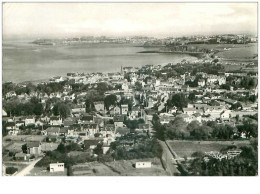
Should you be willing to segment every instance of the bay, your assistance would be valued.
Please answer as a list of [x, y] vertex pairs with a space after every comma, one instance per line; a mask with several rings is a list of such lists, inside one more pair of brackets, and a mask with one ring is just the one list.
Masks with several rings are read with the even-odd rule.
[[3, 42], [2, 50], [3, 58], [2, 62], [3, 66], [2, 68], [3, 82], [11, 81], [17, 83], [17, 82], [41, 80], [48, 79], [55, 76], [65, 76], [69, 72], [83, 72], [87, 73], [98, 72], [120, 72], [121, 66], [125, 67], [127, 66], [140, 67], [149, 64], [157, 65], [161, 64], [162, 65], [169, 63], [177, 63], [183, 60], [193, 60], [197, 58], [183, 54], [170, 54], [148, 53], [137, 53], [141, 51], [154, 50], [157, 48], [148, 48], [138, 47], [128, 44], [92, 44], [70, 45], [46, 46], [32, 44], [28, 42], [14, 42]]

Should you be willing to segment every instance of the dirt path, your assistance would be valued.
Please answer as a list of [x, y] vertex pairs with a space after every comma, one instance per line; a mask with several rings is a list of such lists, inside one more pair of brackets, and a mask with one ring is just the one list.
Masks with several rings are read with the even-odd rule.
[[162, 159], [163, 164], [166, 169], [167, 172], [172, 176], [177, 175], [175, 174], [180, 174], [179, 170], [177, 168], [178, 166], [175, 160], [174, 161], [174, 156], [170, 151], [168, 147], [165, 142], [158, 140], [163, 150]]
[[36, 163], [42, 159], [42, 157], [38, 158], [38, 159], [33, 161], [26, 167], [21, 171], [14, 176], [24, 176], [28, 174], [34, 167]]

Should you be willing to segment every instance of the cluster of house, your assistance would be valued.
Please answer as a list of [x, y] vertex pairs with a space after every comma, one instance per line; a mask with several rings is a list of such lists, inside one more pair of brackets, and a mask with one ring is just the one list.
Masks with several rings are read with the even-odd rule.
[[[14, 92], [10, 92], [6, 94], [6, 98], [16, 97], [21, 100], [37, 97], [44, 106], [47, 100], [54, 97], [64, 101], [72, 101], [77, 98], [77, 103], [71, 108], [69, 118], [63, 119], [59, 116], [42, 116], [38, 117], [32, 116], [28, 117], [22, 116], [19, 117], [11, 116], [2, 119], [6, 122], [6, 129], [9, 135], [17, 135], [21, 134], [21, 127], [37, 126], [41, 129], [37, 134], [60, 142], [63, 139], [68, 142], [76, 142], [92, 149], [102, 142], [104, 154], [109, 148], [110, 143], [116, 140], [116, 138], [129, 133], [130, 129], [125, 126], [124, 121], [129, 120], [136, 120], [143, 119], [145, 124], [140, 124], [135, 131], [146, 132], [152, 132], [152, 121], [153, 115], [160, 112], [159, 116], [161, 124], [167, 124], [176, 117], [181, 117], [188, 123], [194, 120], [201, 122], [206, 121], [232, 122], [232, 118], [239, 116], [241, 118], [245, 115], [253, 115], [257, 113], [257, 101], [254, 103], [241, 103], [243, 106], [243, 110], [230, 110], [230, 107], [238, 101], [226, 98], [226, 93], [231, 93], [235, 95], [257, 95], [257, 88], [250, 90], [242, 90], [244, 89], [232, 90], [220, 89], [221, 85], [226, 84], [226, 77], [230, 76], [231, 74], [226, 74], [219, 76], [198, 72], [197, 74], [201, 76], [197, 87], [190, 87], [184, 83], [190, 81], [194, 81], [195, 77], [188, 74], [178, 76], [174, 76], [167, 79], [163, 78], [158, 78], [146, 72], [154, 72], [164, 68], [160, 66], [147, 65], [141, 68], [129, 67], [122, 68], [120, 73], [107, 73], [109, 74], [95, 73], [90, 74], [68, 73], [67, 78], [59, 77], [55, 77], [49, 81], [58, 83], [65, 80], [69, 81], [63, 86], [63, 92], [59, 92], [48, 95], [44, 93], [40, 93], [34, 92], [30, 94], [22, 94], [18, 95]], [[109, 110], [105, 110], [104, 101], [95, 101], [94, 104], [95, 111], [86, 114], [85, 99], [87, 92], [83, 92], [71, 93], [72, 89], [71, 84], [77, 83], [90, 84], [91, 89], [95, 89], [95, 84], [102, 82], [114, 87], [120, 85], [120, 89], [116, 89], [110, 90], [104, 93], [104, 97], [114, 94], [117, 98], [117, 105], [110, 105]], [[187, 97], [196, 90], [196, 99], [181, 111], [174, 107], [167, 107], [166, 103], [175, 93], [182, 93]], [[42, 151], [41, 146], [42, 142], [36, 142], [27, 144], [28, 153], [38, 154]], [[131, 108], [128, 103], [122, 104], [118, 103], [124, 98], [132, 102]], [[235, 75], [239, 79], [248, 74]], [[217, 101], [216, 105], [210, 105], [211, 100]], [[8, 115], [3, 109], [3, 117]], [[124, 79], [126, 74], [129, 79]], [[20, 157], [25, 157], [22, 153]]]

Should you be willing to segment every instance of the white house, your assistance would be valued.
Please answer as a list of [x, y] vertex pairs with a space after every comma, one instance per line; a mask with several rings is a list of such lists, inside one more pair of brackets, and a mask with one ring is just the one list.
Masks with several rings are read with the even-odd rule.
[[220, 114], [220, 119], [223, 121], [230, 121], [230, 116], [231, 110], [226, 110]]
[[25, 121], [25, 126], [26, 126], [30, 125], [35, 124], [35, 118], [33, 117], [28, 117], [30, 118], [26, 118]]
[[198, 109], [192, 108], [183, 108], [184, 115], [185, 114], [186, 114], [190, 116], [198, 111], [196, 110]]
[[199, 79], [198, 82], [198, 86], [204, 87], [205, 85], [205, 79]]
[[152, 165], [151, 162], [136, 162], [135, 167], [138, 168], [151, 168]]
[[104, 107], [104, 102], [102, 101], [97, 101], [99, 102], [94, 102], [94, 104], [96, 111], [100, 112], [104, 112], [105, 108]]
[[50, 125], [58, 126], [62, 125], [62, 119], [59, 117], [58, 117], [52, 116], [54, 117], [50, 117]]
[[127, 82], [125, 82], [122, 84], [122, 88], [124, 91], [128, 91], [129, 89], [129, 87]]
[[2, 117], [6, 117], [7, 115], [6, 111], [3, 109], [2, 110]]
[[121, 105], [121, 114], [123, 115], [127, 115], [128, 110], [128, 106], [126, 103], [125, 105]]
[[114, 117], [114, 121], [115, 129], [117, 129], [119, 127], [123, 127], [124, 116], [122, 115], [117, 115]]
[[51, 163], [50, 165], [49, 163], [50, 171], [51, 172], [63, 172], [64, 170], [64, 163]]

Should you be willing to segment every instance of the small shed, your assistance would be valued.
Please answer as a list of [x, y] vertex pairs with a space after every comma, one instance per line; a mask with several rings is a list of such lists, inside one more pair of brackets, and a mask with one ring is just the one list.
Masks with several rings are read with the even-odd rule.
[[152, 165], [151, 162], [136, 162], [135, 167], [136, 168], [151, 168]]

